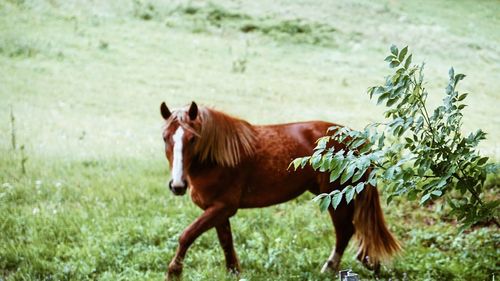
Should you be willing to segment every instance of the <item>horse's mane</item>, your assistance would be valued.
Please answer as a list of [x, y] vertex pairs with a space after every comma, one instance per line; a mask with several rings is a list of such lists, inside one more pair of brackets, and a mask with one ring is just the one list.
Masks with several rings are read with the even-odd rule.
[[202, 162], [209, 161], [222, 166], [233, 167], [240, 163], [243, 157], [254, 155], [255, 150], [256, 132], [251, 124], [243, 120], [231, 116], [219, 111], [205, 107], [199, 107], [198, 112], [199, 127], [196, 129], [188, 125], [188, 118], [185, 110], [174, 111], [172, 117], [178, 120], [182, 127], [194, 133], [198, 136], [194, 148], [194, 155]]

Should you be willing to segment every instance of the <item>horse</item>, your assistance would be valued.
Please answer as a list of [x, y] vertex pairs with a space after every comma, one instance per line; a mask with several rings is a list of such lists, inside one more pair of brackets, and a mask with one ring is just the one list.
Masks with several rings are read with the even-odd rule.
[[[234, 247], [230, 223], [230, 219], [239, 209], [264, 207], [285, 202], [297, 197], [307, 191], [316, 195], [344, 188], [338, 180], [330, 183], [328, 174], [315, 171], [310, 167], [295, 171], [289, 170], [289, 165], [294, 158], [312, 154], [317, 139], [325, 135], [330, 127], [340, 125], [322, 121], [316, 121], [269, 125], [253, 125], [243, 120], [208, 107], [199, 106], [193, 101], [190, 105], [171, 112], [164, 102], [160, 104], [160, 111], [165, 123], [163, 134], [166, 157], [170, 166], [171, 176], [168, 186], [174, 195], [184, 195], [189, 187], [191, 199], [204, 212], [180, 234], [177, 251], [168, 266], [166, 280], [178, 279], [182, 272], [184, 259], [188, 249], [199, 236], [210, 229], [215, 228], [221, 246], [224, 252], [227, 271], [238, 274], [241, 269]], [[335, 227], [336, 244], [321, 271], [338, 271], [342, 256], [352, 236], [356, 235], [359, 241], [359, 249], [357, 257], [366, 267], [378, 273], [381, 261], [390, 257], [400, 250], [399, 243], [387, 228], [380, 204], [377, 189], [373, 186], [368, 186], [348, 204], [344, 201], [335, 209], [331, 206], [327, 209]], [[336, 150], [347, 149], [346, 144], [329, 142]], [[344, 185], [353, 184], [348, 181]]]

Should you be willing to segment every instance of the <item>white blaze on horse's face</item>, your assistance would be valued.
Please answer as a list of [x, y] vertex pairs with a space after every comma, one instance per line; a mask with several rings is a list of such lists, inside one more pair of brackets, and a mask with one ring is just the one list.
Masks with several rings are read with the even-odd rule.
[[177, 186], [184, 186], [183, 175], [183, 140], [184, 130], [180, 125], [175, 132], [173, 136], [173, 148], [172, 171], [172, 186], [176, 187]]

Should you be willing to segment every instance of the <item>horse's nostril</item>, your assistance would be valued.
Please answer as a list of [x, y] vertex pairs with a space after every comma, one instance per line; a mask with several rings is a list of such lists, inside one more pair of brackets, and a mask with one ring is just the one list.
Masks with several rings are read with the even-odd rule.
[[173, 180], [170, 180], [168, 186], [169, 184], [169, 188], [174, 194], [178, 195], [182, 195], [186, 192], [187, 186], [187, 181], [185, 180], [184, 179], [181, 185], [174, 185], [174, 184]]
[[184, 195], [186, 191], [186, 188], [184, 187], [174, 187], [172, 191], [175, 195]]

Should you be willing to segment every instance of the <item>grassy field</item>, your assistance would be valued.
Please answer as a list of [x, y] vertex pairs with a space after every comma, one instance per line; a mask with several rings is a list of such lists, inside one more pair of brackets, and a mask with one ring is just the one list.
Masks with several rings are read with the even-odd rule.
[[[165, 185], [169, 177], [161, 136], [162, 119], [159, 114], [159, 104], [165, 100], [170, 107], [182, 106], [194, 100], [259, 124], [316, 119], [330, 120], [356, 128], [380, 119], [380, 111], [365, 93], [368, 87], [381, 82], [388, 71], [383, 60], [390, 44], [409, 45], [415, 62], [425, 61], [429, 92], [433, 103], [439, 103], [446, 85], [448, 68], [454, 66], [457, 71], [468, 75], [461, 89], [470, 93], [464, 119], [466, 132], [481, 128], [490, 134], [480, 150], [495, 161], [500, 160], [500, 117], [498, 110], [500, 99], [500, 32], [500, 5], [498, 1], [397, 1], [286, 1], [124, 1], [23, 1], [7, 0], [0, 4], [0, 280], [162, 280], [167, 265], [174, 253], [180, 232], [201, 213], [187, 197], [174, 197]], [[384, 208], [389, 225], [404, 245], [404, 251], [390, 263], [384, 265], [382, 278], [396, 280], [492, 280], [500, 274], [500, 235], [495, 227], [477, 228], [459, 236], [456, 225], [439, 203], [421, 208], [417, 203], [399, 200]], [[232, 220], [236, 246], [244, 271], [240, 278], [248, 280], [331, 280], [331, 276], [318, 273], [334, 241], [331, 222], [310, 200], [312, 195], [304, 195], [293, 202], [265, 209], [240, 211]], [[214, 231], [209, 231], [193, 245], [185, 262], [184, 280], [236, 280], [225, 273], [223, 256]], [[355, 247], [353, 243], [344, 257], [343, 268], [351, 268], [367, 280], [374, 277], [354, 260]], [[492, 196], [498, 196], [498, 177], [491, 185]], [[11, 148], [14, 134], [17, 148]]]

